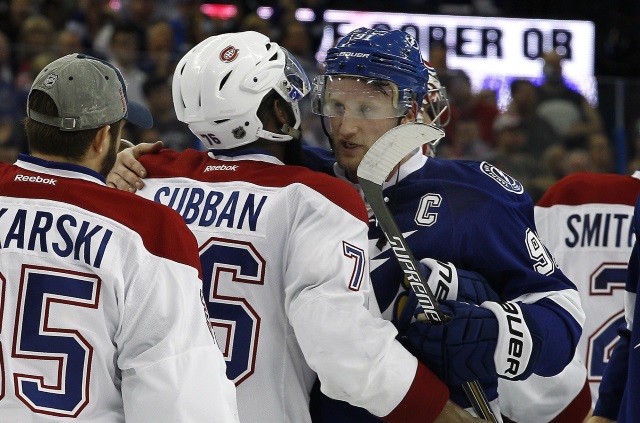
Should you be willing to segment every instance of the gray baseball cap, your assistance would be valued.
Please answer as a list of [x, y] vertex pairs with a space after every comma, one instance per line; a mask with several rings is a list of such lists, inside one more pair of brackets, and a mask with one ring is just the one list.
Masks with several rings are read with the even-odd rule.
[[117, 68], [108, 62], [83, 54], [71, 54], [53, 61], [39, 73], [32, 85], [31, 90], [39, 90], [49, 95], [56, 105], [61, 116], [57, 117], [44, 115], [27, 107], [27, 115], [35, 121], [59, 128], [64, 131], [75, 131], [98, 128], [114, 123], [122, 119], [144, 128], [151, 128], [153, 121], [151, 114], [147, 108], [140, 104], [128, 100], [124, 78]]

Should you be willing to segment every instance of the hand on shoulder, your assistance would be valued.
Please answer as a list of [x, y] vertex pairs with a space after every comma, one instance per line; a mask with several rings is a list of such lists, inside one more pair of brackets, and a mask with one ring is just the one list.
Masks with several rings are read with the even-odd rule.
[[107, 186], [135, 193], [138, 189], [142, 189], [144, 186], [143, 178], [147, 176], [146, 170], [138, 160], [143, 154], [155, 153], [159, 152], [163, 147], [163, 141], [157, 141], [154, 143], [143, 143], [135, 145], [126, 140], [121, 140], [121, 146], [120, 151], [117, 156], [116, 162], [107, 176], [106, 180]]

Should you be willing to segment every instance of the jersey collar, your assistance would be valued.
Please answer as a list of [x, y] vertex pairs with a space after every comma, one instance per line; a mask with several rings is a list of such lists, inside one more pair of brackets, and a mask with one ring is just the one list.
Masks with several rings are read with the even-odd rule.
[[266, 162], [274, 164], [284, 165], [284, 163], [270, 153], [265, 150], [257, 149], [243, 149], [235, 151], [225, 150], [219, 150], [219, 154], [215, 154], [211, 149], [208, 153], [209, 157], [214, 159], [228, 161], [249, 160]]
[[[416, 149], [411, 153], [411, 157], [399, 167], [399, 171], [393, 173], [383, 184], [383, 190], [401, 181], [410, 174], [422, 168], [427, 161], [428, 157], [424, 155], [420, 149]], [[339, 166], [338, 162], [334, 162], [333, 166], [334, 174], [341, 179], [348, 181], [360, 191], [359, 184], [355, 184], [348, 179], [345, 170]]]
[[29, 171], [52, 175], [62, 177], [80, 179], [96, 183], [101, 185], [105, 185], [106, 181], [105, 177], [95, 171], [84, 166], [68, 163], [49, 161], [25, 154], [19, 154], [17, 161], [15, 163], [16, 166]]
[[399, 167], [398, 171], [394, 172], [383, 184], [383, 190], [398, 183], [408, 176], [410, 174], [422, 168], [427, 161], [428, 157], [422, 153], [422, 149], [418, 148], [411, 153], [411, 157], [404, 163]]

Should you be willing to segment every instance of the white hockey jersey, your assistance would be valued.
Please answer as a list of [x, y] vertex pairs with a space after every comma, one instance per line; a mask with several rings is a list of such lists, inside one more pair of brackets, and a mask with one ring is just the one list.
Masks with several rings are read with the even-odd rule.
[[0, 165], [0, 422], [32, 423], [66, 421], [99, 423], [200, 422], [238, 422], [234, 387], [224, 374], [225, 363], [207, 325], [201, 297], [201, 283], [196, 241], [175, 212], [127, 193], [106, 187], [100, 175], [84, 167], [47, 161], [21, 155], [15, 165]]
[[640, 192], [640, 172], [636, 172], [634, 176], [584, 173], [571, 174], [551, 187], [536, 206], [535, 217], [540, 236], [554, 256], [559, 266], [577, 286], [586, 316], [583, 333], [578, 345], [578, 356], [586, 366], [594, 405], [597, 398], [599, 383], [612, 350], [618, 338], [616, 329], [624, 320], [624, 294], [627, 266], [634, 240], [632, 221], [635, 202]]
[[[211, 321], [228, 364], [227, 375], [236, 382], [240, 420], [244, 423], [270, 422], [309, 423], [309, 393], [317, 373], [327, 395], [365, 407], [378, 416], [385, 416], [408, 398], [416, 401], [408, 409], [426, 421], [429, 410], [422, 410], [414, 404], [429, 401], [429, 396], [447, 398], [446, 387], [434, 378], [426, 382], [424, 367], [395, 340], [397, 332], [391, 323], [372, 316], [366, 305], [371, 291], [367, 250], [367, 214], [362, 200], [349, 184], [302, 167], [282, 165], [276, 158], [255, 150], [233, 157], [189, 150], [178, 153], [164, 149], [160, 154], [145, 155], [140, 159], [149, 175], [138, 194], [173, 208], [180, 213], [197, 238], [200, 249], [205, 296]], [[424, 396], [410, 396], [418, 379], [425, 382], [418, 391]]]

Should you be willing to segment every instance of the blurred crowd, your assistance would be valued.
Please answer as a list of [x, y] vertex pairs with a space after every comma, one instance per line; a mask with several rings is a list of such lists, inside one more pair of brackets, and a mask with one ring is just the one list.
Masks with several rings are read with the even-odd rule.
[[615, 173], [614, 154], [611, 141], [605, 130], [599, 110], [590, 104], [584, 96], [565, 84], [562, 74], [562, 56], [553, 50], [544, 55], [543, 81], [539, 86], [526, 79], [514, 79], [510, 85], [510, 101], [505, 110], [500, 110], [497, 104], [495, 92], [488, 90], [473, 91], [469, 77], [462, 70], [448, 69], [444, 47], [436, 45], [430, 48], [429, 59], [437, 71], [442, 83], [446, 86], [451, 110], [450, 124], [446, 127], [447, 140], [439, 145], [438, 156], [448, 158], [486, 160], [521, 182], [536, 202], [552, 183], [571, 173], [578, 172]]
[[[246, 3], [229, 1], [237, 6], [237, 13], [227, 19], [213, 18], [203, 12], [201, 1], [179, 0], [156, 2], [149, 0], [60, 0], [54, 1], [0, 0], [0, 161], [13, 162], [19, 152], [26, 152], [26, 141], [21, 127], [28, 91], [35, 76], [52, 60], [72, 52], [82, 52], [108, 60], [119, 68], [127, 81], [129, 98], [149, 106], [155, 121], [153, 129], [139, 130], [127, 127], [125, 137], [137, 143], [162, 139], [167, 147], [175, 149], [200, 148], [197, 139], [176, 119], [171, 97], [171, 77], [178, 59], [194, 45], [209, 36], [232, 31], [254, 30], [265, 34], [292, 52], [300, 61], [311, 79], [322, 71], [315, 58], [323, 27], [322, 12], [325, 2], [286, 0], [274, 2], [270, 19], [258, 17], [257, 7], [248, 7]], [[494, 91], [474, 91], [468, 76], [463, 71], [447, 67], [447, 47], [435, 43], [429, 47], [428, 59], [436, 69], [450, 100], [450, 122], [446, 129], [446, 139], [438, 147], [438, 157], [487, 160], [523, 183], [536, 201], [553, 182], [568, 174], [579, 171], [615, 173], [611, 140], [604, 129], [600, 112], [579, 93], [564, 84], [562, 76], [562, 56], [552, 51], [545, 56], [544, 81], [539, 87], [526, 79], [511, 82], [511, 100], [506, 110], [499, 110]], [[319, 117], [311, 115], [307, 105], [303, 122], [304, 141], [311, 145], [329, 147]], [[302, 22], [295, 18], [295, 10], [302, 5], [315, 10], [316, 21]], [[640, 155], [630, 160], [630, 171], [640, 167]]]

